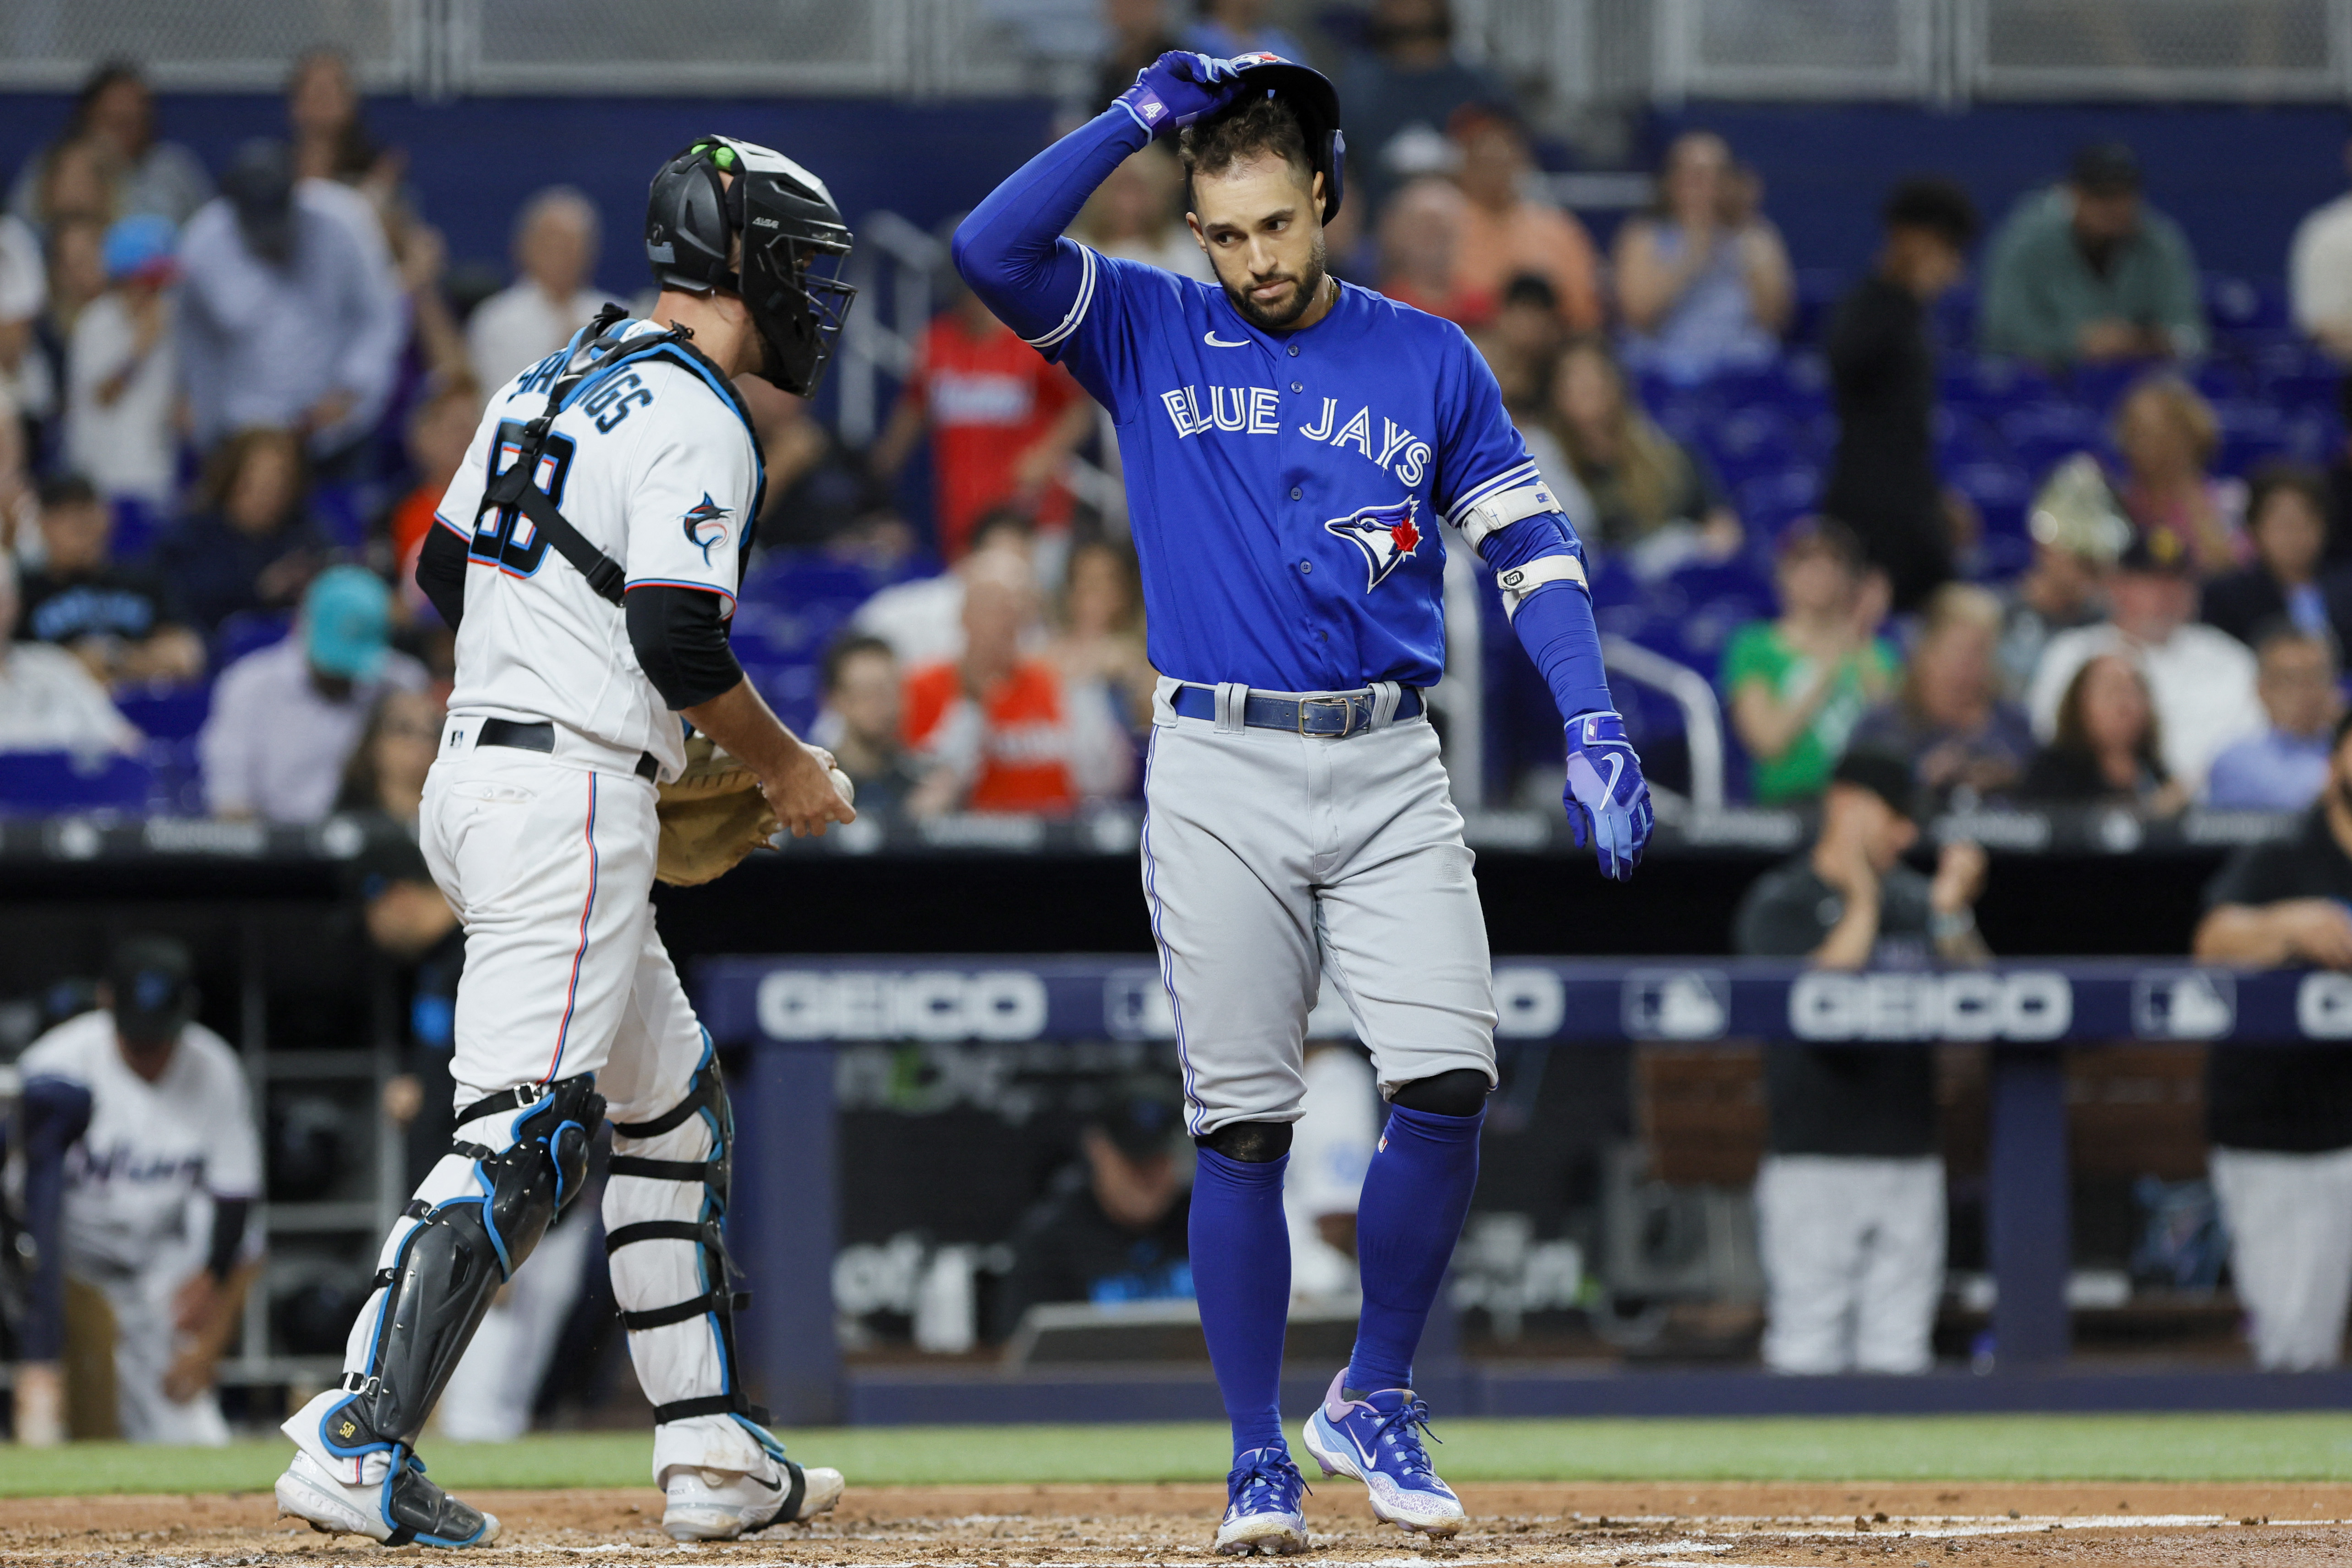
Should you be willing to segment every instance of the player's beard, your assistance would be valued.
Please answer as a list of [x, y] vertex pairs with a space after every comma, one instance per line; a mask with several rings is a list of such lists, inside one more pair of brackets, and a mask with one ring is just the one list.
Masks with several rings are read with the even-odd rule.
[[[1313, 238], [1307, 266], [1297, 288], [1281, 308], [1269, 312], [1252, 302], [1245, 289], [1239, 289], [1219, 278], [1230, 301], [1244, 319], [1263, 331], [1287, 331], [1311, 308], [1322, 290], [1328, 275], [1328, 253], [1323, 235], [1318, 232]], [[1277, 280], [1288, 275], [1276, 275], [1262, 277], [1253, 276], [1248, 281], [1252, 287]]]

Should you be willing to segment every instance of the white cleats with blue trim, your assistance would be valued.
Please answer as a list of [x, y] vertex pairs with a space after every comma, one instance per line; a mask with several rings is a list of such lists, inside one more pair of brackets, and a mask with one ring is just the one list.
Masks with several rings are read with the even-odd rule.
[[665, 1479], [666, 1507], [661, 1527], [672, 1539], [681, 1542], [730, 1540], [783, 1522], [803, 1521], [833, 1510], [846, 1485], [839, 1469], [801, 1466], [790, 1459], [772, 1460], [761, 1472], [719, 1471], [686, 1466], [670, 1468]]
[[418, 1544], [450, 1549], [486, 1546], [499, 1539], [499, 1521], [450, 1496], [425, 1477], [423, 1464], [413, 1454], [395, 1448], [379, 1483], [345, 1483], [306, 1451], [299, 1450], [274, 1487], [280, 1515], [301, 1519], [314, 1530], [326, 1534], [359, 1534], [389, 1545]]
[[1374, 1514], [1381, 1520], [1432, 1536], [1451, 1536], [1464, 1528], [1467, 1521], [1457, 1496], [1435, 1473], [1421, 1437], [1430, 1419], [1427, 1406], [1408, 1389], [1386, 1389], [1352, 1401], [1344, 1396], [1344, 1370], [1334, 1381], [1324, 1404], [1307, 1420], [1303, 1441], [1327, 1475], [1348, 1475], [1366, 1483]]

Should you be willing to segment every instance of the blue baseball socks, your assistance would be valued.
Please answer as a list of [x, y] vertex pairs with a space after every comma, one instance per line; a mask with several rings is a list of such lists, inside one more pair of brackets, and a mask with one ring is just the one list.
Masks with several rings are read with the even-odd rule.
[[1484, 1108], [1468, 1116], [1441, 1114], [1392, 1104], [1378, 1151], [1370, 1162], [1359, 1201], [1357, 1237], [1363, 1300], [1359, 1332], [1343, 1386], [1349, 1396], [1411, 1386], [1412, 1358], [1464, 1223], [1476, 1178]]
[[1267, 1447], [1285, 1448], [1277, 1400], [1291, 1281], [1289, 1242], [1282, 1198], [1287, 1155], [1265, 1162], [1238, 1162], [1204, 1146], [1200, 1150], [1189, 1218], [1189, 1249], [1196, 1298], [1216, 1377], [1231, 1423], [1235, 1454]]

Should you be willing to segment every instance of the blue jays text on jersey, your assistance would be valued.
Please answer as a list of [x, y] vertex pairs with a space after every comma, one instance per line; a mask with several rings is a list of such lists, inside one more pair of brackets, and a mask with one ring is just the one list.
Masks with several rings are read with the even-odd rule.
[[[1070, 207], [1144, 136], [1130, 116], [1115, 110], [1068, 137], [1001, 187], [958, 234], [958, 263], [992, 308], [1048, 357], [1063, 362], [1115, 418], [1126, 476], [1133, 538], [1142, 565], [1150, 656], [1157, 669], [1183, 681], [1294, 691], [1351, 689], [1381, 680], [1426, 688], [1443, 674], [1443, 521], [1462, 522], [1471, 507], [1495, 496], [1539, 492], [1541, 479], [1505, 411], [1492, 372], [1455, 325], [1346, 284], [1328, 314], [1307, 329], [1267, 333], [1243, 318], [1221, 288], [1056, 239]], [[1544, 514], [1542, 548], [1566, 556], [1577, 548], [1548, 497], [1495, 525]]]

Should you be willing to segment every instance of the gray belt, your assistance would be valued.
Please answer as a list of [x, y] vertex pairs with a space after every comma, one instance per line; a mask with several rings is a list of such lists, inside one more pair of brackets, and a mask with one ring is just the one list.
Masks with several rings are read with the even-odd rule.
[[[1252, 692], [1244, 700], [1242, 718], [1246, 727], [1278, 730], [1313, 737], [1339, 738], [1371, 729], [1375, 698], [1370, 692], [1293, 699]], [[1171, 696], [1171, 707], [1180, 716], [1213, 720], [1217, 717], [1217, 687], [1181, 684]], [[1412, 687], [1401, 688], [1392, 723], [1417, 717], [1424, 708], [1420, 692]]]

